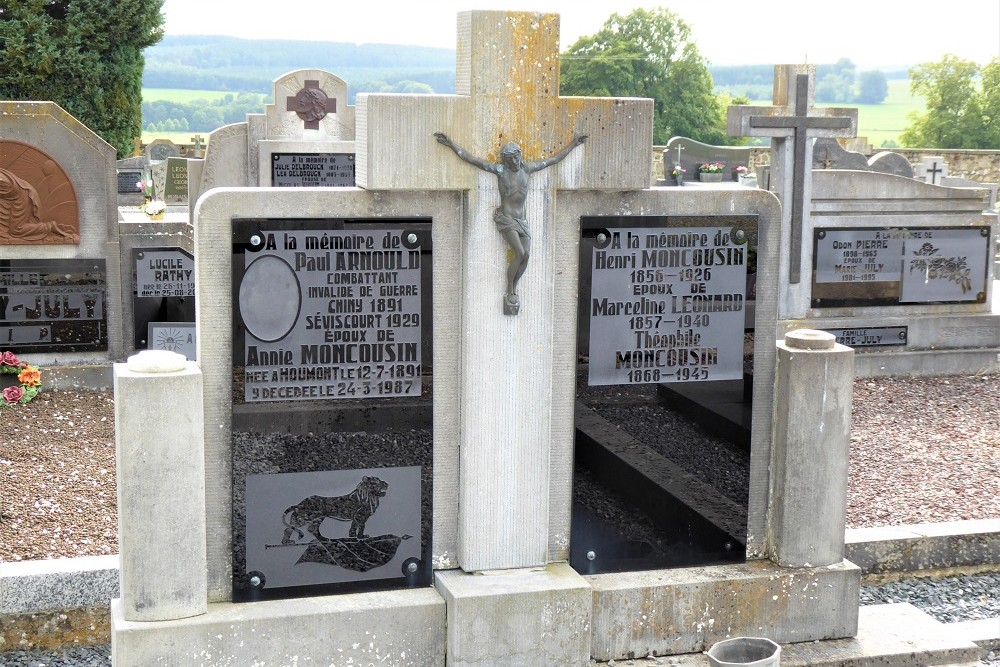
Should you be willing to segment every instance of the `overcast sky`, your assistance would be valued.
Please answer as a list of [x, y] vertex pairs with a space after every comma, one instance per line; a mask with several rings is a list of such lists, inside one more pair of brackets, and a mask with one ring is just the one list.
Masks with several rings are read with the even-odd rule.
[[497, 2], [489, 0], [355, 0], [164, 0], [167, 34], [221, 34], [249, 38], [270, 38], [415, 45], [455, 48], [455, 14], [468, 9], [497, 9], [554, 12], [561, 14], [561, 50], [565, 50], [580, 36], [596, 33], [612, 11], [625, 14], [637, 7], [668, 7], [691, 25], [699, 51], [713, 64], [831, 63], [844, 56], [863, 69], [907, 65], [939, 60], [946, 52], [983, 64], [1000, 54], [1000, 0], [835, 0], [829, 3], [810, 0], [661, 0], [652, 2], [575, 0], [509, 0]]

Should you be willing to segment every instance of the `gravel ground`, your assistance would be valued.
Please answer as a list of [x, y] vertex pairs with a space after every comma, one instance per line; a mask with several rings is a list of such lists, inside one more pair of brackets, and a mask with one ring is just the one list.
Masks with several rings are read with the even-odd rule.
[[[909, 379], [862, 379], [855, 382], [847, 522], [850, 528], [1000, 517], [1000, 374]], [[117, 553], [113, 398], [110, 393], [44, 392], [28, 405], [0, 411], [0, 562]], [[701, 450], [687, 465], [703, 470], [717, 470], [719, 488], [736, 498], [745, 497], [737, 469], [741, 454], [716, 444]], [[607, 409], [625, 419], [634, 411], [665, 420], [656, 429], [669, 432], [662, 409], [647, 404], [632, 409], [624, 405], [645, 390], [628, 387], [601, 390]]]

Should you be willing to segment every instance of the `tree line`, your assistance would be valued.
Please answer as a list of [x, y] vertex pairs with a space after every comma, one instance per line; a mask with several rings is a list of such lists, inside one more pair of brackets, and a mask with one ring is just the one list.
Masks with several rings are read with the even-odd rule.
[[[146, 129], [208, 131], [262, 110], [273, 79], [290, 70], [313, 67], [336, 72], [350, 83], [351, 100], [357, 92], [453, 93], [455, 52], [450, 49], [269, 40], [264, 45], [259, 41], [213, 36], [179, 36], [162, 39], [162, 0], [21, 0], [0, 3], [0, 99], [47, 99], [55, 101], [116, 147], [120, 155], [128, 155], [144, 121]], [[734, 86], [769, 86], [774, 69], [768, 65], [710, 69], [693, 40], [689, 26], [676, 14], [663, 8], [611, 15], [596, 34], [579, 38], [561, 57], [561, 95], [650, 97], [654, 100], [654, 142], [661, 144], [676, 135], [714, 144], [736, 144], [746, 140], [726, 133], [726, 106], [749, 101]], [[993, 148], [1000, 144], [1000, 57], [984, 67], [947, 55], [940, 63], [923, 63], [910, 71], [911, 90], [927, 99], [926, 113], [913, 115], [900, 140], [908, 147]], [[816, 100], [823, 103], [878, 103], [885, 99], [888, 79], [882, 71], [860, 72], [848, 58], [817, 67]], [[140, 102], [142, 86], [233, 91], [218, 102]], [[728, 87], [728, 91], [716, 95], [716, 86]]]

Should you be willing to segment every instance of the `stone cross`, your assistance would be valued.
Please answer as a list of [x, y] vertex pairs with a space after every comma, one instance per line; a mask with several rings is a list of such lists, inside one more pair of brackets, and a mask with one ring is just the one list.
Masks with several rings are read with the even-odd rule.
[[777, 183], [776, 190], [783, 206], [783, 225], [786, 221], [790, 227], [788, 281], [793, 284], [799, 283], [802, 270], [802, 231], [805, 208], [811, 190], [812, 140], [817, 137], [855, 137], [857, 127], [857, 109], [813, 107], [815, 72], [815, 66], [776, 65], [774, 77], [774, 107], [730, 106], [728, 113], [728, 131], [731, 136], [767, 136], [772, 138], [772, 183]]
[[[554, 308], [577, 295], [552, 293], [558, 269], [553, 262], [553, 222], [558, 190], [636, 190], [650, 187], [652, 101], [633, 99], [560, 98], [558, 15], [521, 12], [480, 11], [460, 13], [458, 18], [457, 95], [357, 95], [357, 184], [365, 189], [466, 190], [462, 270], [462, 388], [459, 442], [460, 476], [458, 525], [459, 563], [465, 571], [528, 567], [547, 564], [551, 545], [559, 540], [549, 530], [550, 508], [569, 502], [552, 489], [570, 486], [567, 479], [553, 485], [549, 477], [553, 425], [570, 416], [553, 414], [553, 348], [572, 344], [574, 323], [555, 322]], [[525, 162], [544, 160], [569, 144], [575, 135], [589, 135], [585, 144], [572, 151], [561, 163], [532, 174], [527, 186], [525, 213], [531, 236], [531, 259], [519, 284], [521, 305], [518, 317], [506, 317], [501, 310], [509, 250], [492, 217], [500, 202], [497, 177], [460, 160], [434, 137], [441, 131], [471, 154], [499, 164], [501, 147], [510, 141], [520, 144]]]
[[923, 176], [926, 183], [936, 185], [942, 185], [942, 179], [948, 176], [948, 167], [942, 156], [926, 156], [921, 160], [920, 167], [920, 172]]
[[193, 150], [194, 152], [194, 157], [197, 158], [201, 157], [201, 146], [203, 138], [200, 134], [196, 134], [196, 135], [190, 138], [194, 146]]

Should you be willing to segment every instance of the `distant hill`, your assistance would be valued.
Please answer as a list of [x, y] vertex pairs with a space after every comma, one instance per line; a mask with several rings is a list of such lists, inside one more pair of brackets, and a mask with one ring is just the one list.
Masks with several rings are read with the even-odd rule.
[[455, 53], [453, 49], [377, 44], [362, 45], [328, 42], [281, 40], [250, 40], [224, 36], [169, 35], [145, 52], [144, 88], [176, 88], [245, 92], [270, 93], [272, 80], [289, 71], [304, 68], [323, 69], [343, 78], [348, 84], [351, 101], [357, 92], [406, 89], [409, 83], [425, 84], [437, 93], [454, 93]]

